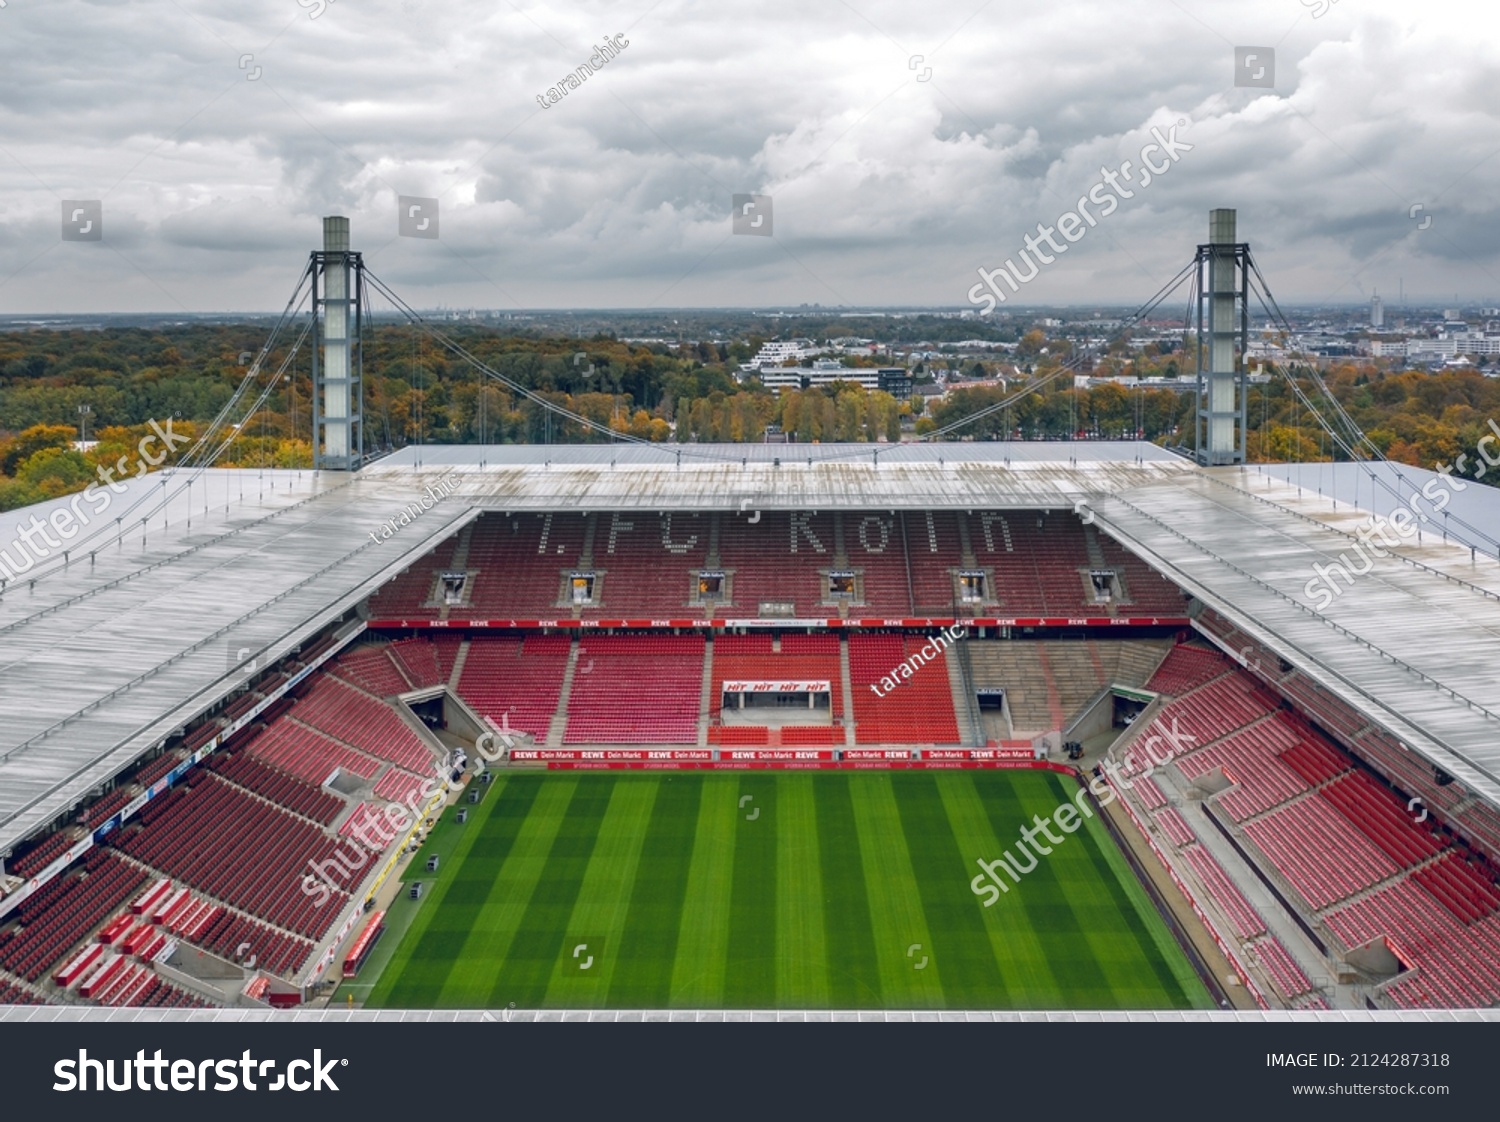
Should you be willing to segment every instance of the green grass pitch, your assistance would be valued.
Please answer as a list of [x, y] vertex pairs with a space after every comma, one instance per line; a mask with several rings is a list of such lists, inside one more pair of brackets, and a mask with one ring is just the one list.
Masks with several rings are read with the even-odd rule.
[[[551, 773], [499, 774], [461, 826], [450, 807], [405, 875], [428, 889], [419, 903], [401, 893], [389, 916], [390, 929], [359, 980], [345, 987], [371, 1007], [466, 1008], [1094, 1009], [1210, 1008], [1211, 999], [1098, 820], [1091, 819], [990, 908], [969, 888], [979, 859], [1016, 845], [1019, 827], [1069, 801], [1077, 786], [1050, 772], [970, 771]], [[424, 871], [431, 852], [441, 856], [439, 872]]]

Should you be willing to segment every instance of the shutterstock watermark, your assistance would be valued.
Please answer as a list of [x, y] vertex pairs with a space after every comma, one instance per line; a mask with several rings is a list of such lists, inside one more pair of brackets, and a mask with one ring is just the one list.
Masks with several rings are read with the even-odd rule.
[[[993, 860], [975, 859], [982, 872], [971, 880], [971, 892], [984, 899], [983, 906], [988, 908], [1012, 887], [999, 874], [1004, 873], [1017, 885], [1025, 875], [1038, 867], [1040, 857], [1049, 855], [1082, 825], [1084, 819], [1094, 817], [1086, 796], [1092, 793], [1102, 808], [1118, 798], [1117, 789], [1132, 789], [1138, 750], [1150, 761], [1137, 775], [1143, 777], [1195, 746], [1195, 738], [1179, 731], [1174, 717], [1170, 731], [1162, 730], [1133, 743], [1127, 752], [1123, 767], [1105, 761], [1100, 764], [1109, 777], [1096, 776], [1069, 801], [1062, 804], [1047, 816], [1033, 815], [1032, 824], [1019, 827], [1020, 839], [1013, 854], [1008, 848]], [[1056, 836], [1050, 828], [1055, 825], [1063, 837]], [[1167, 750], [1159, 755], [1157, 749], [1165, 744]]]
[[[98, 483], [91, 481], [84, 490], [73, 495], [67, 505], [56, 508], [44, 523], [33, 513], [28, 523], [17, 531], [17, 537], [0, 551], [0, 584], [17, 579], [59, 551], [66, 551], [68, 544], [108, 510], [115, 494], [125, 493], [127, 487], [116, 478], [125, 475], [130, 468], [128, 455], [122, 455], [113, 467], [100, 464], [96, 470]], [[134, 465], [136, 478], [161, 465], [191, 439], [172, 430], [172, 421], [169, 417], [164, 428], [153, 419], [147, 423], [153, 431], [142, 438], [137, 445], [138, 457]], [[155, 455], [148, 449], [159, 440], [163, 449]], [[90, 512], [81, 508], [85, 502], [94, 509]], [[48, 529], [57, 532], [55, 539]]]
[[[1152, 126], [1153, 141], [1142, 147], [1136, 161], [1124, 160], [1117, 171], [1104, 167], [1100, 169], [1101, 179], [1078, 201], [1074, 210], [1067, 211], [1050, 225], [1037, 224], [1037, 234], [1024, 237], [1026, 248], [1018, 254], [1029, 271], [1024, 271], [1009, 257], [1002, 266], [989, 270], [978, 268], [981, 283], [972, 286], [967, 294], [970, 303], [976, 306], [984, 305], [980, 314], [990, 314], [998, 302], [1004, 302], [1008, 295], [996, 281], [1003, 281], [1012, 294], [1019, 292], [1020, 286], [1036, 278], [1043, 265], [1051, 265], [1070, 245], [1057, 242], [1053, 233], [1061, 233], [1067, 243], [1077, 243], [1102, 219], [1115, 212], [1121, 200], [1135, 198], [1136, 191], [1124, 186], [1121, 180], [1143, 190], [1168, 172], [1181, 157], [1196, 146], [1177, 139], [1177, 129], [1188, 124], [1184, 117], [1163, 134], [1159, 126]], [[1138, 182], [1132, 173], [1132, 167], [1142, 173]], [[1090, 210], [1090, 204], [1100, 208], [1097, 215]]]
[[[1411, 544], [1424, 523], [1432, 522], [1432, 516], [1443, 512], [1452, 501], [1454, 489], [1462, 493], [1469, 486], [1452, 473], [1466, 471], [1472, 463], [1474, 479], [1482, 479], [1489, 469], [1500, 465], [1500, 454], [1492, 457], [1489, 447], [1500, 438], [1500, 427], [1492, 417], [1487, 423], [1493, 432], [1477, 441], [1478, 458], [1472, 461], [1467, 453], [1460, 453], [1452, 464], [1435, 464], [1434, 469], [1441, 478], [1430, 479], [1407, 499], [1405, 508], [1399, 506], [1388, 516], [1373, 514], [1354, 533], [1357, 542], [1350, 551], [1342, 551], [1334, 562], [1312, 564], [1313, 577], [1304, 584], [1303, 593], [1316, 611], [1324, 612], [1348, 589], [1354, 587], [1357, 578], [1371, 573], [1377, 560], [1391, 556], [1387, 549]], [[1431, 504], [1430, 511], [1423, 508], [1422, 498]], [[1362, 565], [1355, 564], [1354, 557], [1358, 558]]]
[[[313, 899], [315, 908], [321, 908], [331, 900], [335, 892], [352, 893], [364, 876], [367, 866], [398, 838], [406, 834], [436, 798], [448, 789], [449, 768], [446, 763], [434, 776], [408, 792], [402, 804], [390, 803], [379, 809], [370, 808], [359, 822], [350, 819], [349, 833], [364, 846], [344, 843], [324, 860], [308, 862], [309, 872], [301, 879], [301, 892]], [[489, 765], [503, 760], [510, 749], [517, 746], [516, 731], [510, 728], [507, 714], [499, 728], [481, 732], [475, 744], [476, 754]]]

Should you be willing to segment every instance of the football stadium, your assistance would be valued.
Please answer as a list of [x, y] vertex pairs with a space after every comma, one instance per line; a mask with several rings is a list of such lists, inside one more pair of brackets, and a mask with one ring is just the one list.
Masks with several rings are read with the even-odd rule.
[[1489, 653], [1500, 630], [1500, 564], [1461, 527], [1498, 520], [1493, 502], [1445, 474], [1378, 463], [1251, 465], [1235, 454], [1235, 380], [1244, 378], [1242, 317], [1250, 260], [1220, 211], [1206, 261], [1211, 325], [1198, 454], [1141, 442], [419, 446], [364, 463], [349, 313], [363, 280], [337, 218], [310, 266], [322, 365], [317, 470], [215, 470], [210, 457], [78, 495], [0, 516], [6, 566], [0, 590], [0, 1004], [95, 1007], [566, 1010], [1421, 1010], [1493, 1007], [1500, 999], [1500, 743]]

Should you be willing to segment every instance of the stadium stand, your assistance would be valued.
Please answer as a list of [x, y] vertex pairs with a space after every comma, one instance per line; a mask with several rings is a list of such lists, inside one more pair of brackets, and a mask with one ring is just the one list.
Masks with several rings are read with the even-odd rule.
[[1272, 934], [1250, 943], [1251, 954], [1267, 973], [1278, 991], [1284, 998], [1291, 999], [1307, 992], [1313, 988], [1304, 973], [1279, 940]]
[[586, 528], [585, 515], [563, 513], [546, 515], [520, 514], [508, 517], [483, 516], [473, 525], [466, 567], [475, 574], [471, 581], [471, 605], [476, 614], [521, 614], [546, 617], [557, 615], [563, 602], [563, 573], [580, 567]]
[[259, 761], [247, 753], [220, 752], [209, 758], [207, 765], [221, 777], [324, 826], [330, 826], [345, 806], [344, 801], [305, 781]]
[[332, 678], [323, 678], [292, 711], [296, 719], [370, 755], [412, 771], [427, 772], [433, 767], [433, 751], [389, 706], [361, 691]]
[[701, 614], [689, 605], [696, 575], [707, 566], [711, 516], [695, 514], [625, 515], [617, 513], [598, 515], [594, 534], [592, 571], [602, 575], [602, 593], [581, 613], [585, 619], [606, 616], [666, 616], [675, 618]]
[[413, 687], [389, 655], [389, 646], [383, 644], [364, 646], [341, 653], [330, 669], [331, 673], [377, 697], [383, 698], [407, 692]]
[[438, 619], [441, 613], [441, 605], [436, 600], [440, 574], [453, 568], [463, 533], [453, 536], [438, 545], [435, 550], [420, 562], [407, 569], [379, 590], [369, 601], [370, 610], [377, 615], [394, 615], [414, 619]]
[[1216, 905], [1230, 921], [1238, 935], [1243, 939], [1263, 934], [1266, 930], [1265, 922], [1213, 856], [1202, 845], [1192, 845], [1185, 849], [1184, 856]]
[[831, 514], [793, 514], [764, 512], [757, 524], [739, 517], [720, 519], [719, 557], [721, 568], [732, 574], [733, 615], [760, 616], [763, 604], [792, 604], [792, 613], [803, 618], [825, 614], [816, 608], [826, 599], [826, 585], [817, 571], [835, 567], [835, 533]]
[[390, 654], [414, 689], [422, 689], [447, 684], [462, 641], [461, 636], [443, 634], [434, 639], [416, 638], [397, 641], [388, 648]]
[[965, 568], [963, 550], [957, 515], [953, 513], [928, 511], [918, 515], [901, 512], [897, 514], [901, 520], [908, 551], [912, 581], [912, 610], [916, 615], [935, 614], [950, 615], [973, 614], [980, 604], [960, 605], [955, 588], [954, 571]]
[[18, 907], [16, 915], [20, 923], [0, 932], [0, 968], [32, 983], [42, 977], [65, 953], [102, 922], [144, 882], [147, 875], [110, 852], [96, 849], [88, 854], [79, 873], [57, 878]]
[[318, 785], [327, 782], [336, 770], [344, 770], [366, 779], [372, 779], [381, 767], [380, 761], [349, 748], [293, 720], [283, 717], [254, 737], [245, 748], [247, 752], [299, 778]]
[[340, 847], [337, 841], [306, 820], [250, 795], [217, 775], [205, 773], [190, 786], [182, 785], [148, 805], [136, 821], [108, 837], [108, 843], [159, 874], [165, 874], [261, 919], [304, 936], [322, 936], [338, 918], [338, 907], [318, 908], [313, 897], [301, 891], [301, 881], [311, 864], [325, 861]]
[[725, 634], [715, 638], [713, 645], [713, 667], [710, 700], [710, 716], [717, 717], [721, 711], [723, 682], [727, 680], [828, 680], [831, 684], [831, 713], [837, 720], [843, 716], [842, 675], [840, 663], [840, 642], [838, 636], [826, 634], [789, 634], [782, 637], [779, 652], [773, 651], [773, 638], [770, 634], [756, 633], [744, 635]]
[[897, 675], [895, 687], [878, 695], [870, 688], [895, 673], [899, 667], [926, 645], [926, 639], [879, 634], [856, 634], [849, 637], [849, 660], [858, 744], [956, 744], [960, 740], [945, 655], [941, 654], [916, 668], [909, 679]]
[[[579, 662], [590, 666], [589, 672], [574, 674], [565, 743], [637, 743], [696, 744], [705, 653], [703, 636], [616, 635], [589, 636], [579, 642]], [[650, 703], [626, 705], [649, 684]]]
[[522, 640], [478, 635], [470, 641], [457, 691], [461, 697], [483, 716], [541, 739], [547, 735], [553, 715], [557, 711], [572, 642], [568, 636], [531, 635]]

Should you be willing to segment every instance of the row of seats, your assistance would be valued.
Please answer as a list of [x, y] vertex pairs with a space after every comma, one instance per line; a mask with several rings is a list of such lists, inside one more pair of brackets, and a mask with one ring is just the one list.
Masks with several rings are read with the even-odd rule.
[[1184, 850], [1184, 856], [1218, 907], [1228, 918], [1241, 938], [1249, 938], [1265, 933], [1267, 924], [1210, 852], [1201, 845], [1191, 845]]
[[[797, 616], [818, 615], [831, 605], [826, 573], [838, 561], [863, 574], [864, 607], [877, 614], [956, 614], [955, 572], [965, 567], [964, 536], [972, 546], [969, 562], [993, 573], [995, 587], [986, 589], [985, 601], [1017, 615], [1075, 615], [1098, 607], [1086, 575], [1093, 567], [1085, 529], [1072, 515], [1031, 512], [798, 512], [743, 511], [739, 513], [599, 514], [593, 520], [579, 513], [485, 515], [471, 526], [464, 569], [469, 575], [466, 614], [547, 619], [572, 606], [567, 575], [583, 566], [587, 542], [588, 567], [601, 576], [594, 603], [583, 609], [584, 618], [702, 614], [693, 599], [693, 576], [711, 563], [708, 549], [717, 522], [717, 567], [732, 573], [732, 611], [757, 615], [763, 603], [791, 604]], [[439, 613], [438, 576], [456, 558], [456, 537], [381, 590], [369, 604], [376, 617], [433, 618]], [[1145, 614], [1182, 613], [1182, 598], [1177, 589], [1128, 552], [1099, 535], [1107, 566], [1120, 574], [1128, 602]]]
[[1385, 990], [1386, 994], [1400, 1007], [1486, 1007], [1500, 1001], [1500, 928], [1493, 917], [1465, 926], [1419, 886], [1404, 879], [1327, 915], [1328, 925], [1348, 948], [1358, 947], [1382, 935], [1403, 965], [1418, 972], [1415, 977], [1402, 979]]
[[434, 762], [432, 751], [390, 706], [333, 678], [324, 677], [292, 711], [296, 719], [374, 757], [416, 772], [430, 771]]
[[346, 805], [343, 800], [322, 790], [319, 786], [284, 772], [257, 759], [247, 752], [220, 752], [208, 758], [207, 765], [223, 778], [325, 826], [331, 825]]
[[327, 781], [337, 768], [365, 779], [372, 779], [381, 768], [380, 761], [338, 743], [284, 715], [250, 740], [245, 749], [248, 753], [297, 777], [320, 786]]
[[136, 825], [110, 835], [109, 842], [136, 859], [266, 921], [306, 936], [323, 936], [338, 918], [339, 906], [318, 907], [315, 898], [299, 888], [310, 864], [328, 859], [340, 844], [305, 820], [253, 798], [210, 773], [148, 805]]
[[338, 656], [329, 672], [378, 697], [388, 697], [408, 692], [413, 687], [390, 656], [386, 644], [359, 647], [347, 650]]
[[402, 640], [392, 643], [388, 651], [415, 689], [422, 689], [443, 685], [448, 682], [463, 639], [458, 635], [439, 634], [430, 638], [420, 637]]
[[1299, 775], [1309, 787], [1315, 788], [1349, 771], [1351, 766], [1350, 762], [1322, 741], [1311, 737], [1303, 737], [1282, 751], [1279, 758], [1281, 762]]
[[1251, 954], [1268, 973], [1275, 987], [1285, 999], [1293, 999], [1311, 990], [1313, 986], [1300, 967], [1274, 935], [1269, 935], [1250, 944]]
[[713, 667], [710, 697], [710, 715], [717, 717], [721, 711], [723, 682], [733, 680], [768, 680], [791, 681], [823, 680], [830, 682], [832, 715], [837, 719], [843, 715], [843, 696], [839, 638], [835, 635], [788, 635], [783, 638], [780, 652], [773, 651], [773, 637], [767, 634], [726, 635], [715, 638], [713, 645]]
[[1151, 691], [1179, 697], [1228, 672], [1232, 665], [1224, 656], [1213, 650], [1188, 644], [1181, 644], [1172, 649], [1147, 682], [1147, 688]]
[[437, 618], [439, 607], [427, 606], [439, 589], [441, 573], [452, 569], [459, 542], [459, 535], [454, 535], [438, 545], [432, 553], [401, 573], [377, 592], [368, 603], [375, 617], [392, 616], [428, 619]]
[[[850, 674], [854, 702], [857, 744], [957, 744], [960, 739], [945, 654], [941, 651], [913, 669], [909, 678], [901, 675], [897, 668], [928, 645], [924, 638], [882, 634], [856, 634], [848, 639]], [[882, 681], [894, 675], [894, 685], [888, 691]], [[878, 685], [879, 694], [870, 688]]]
[[50, 835], [20, 856], [7, 861], [7, 870], [14, 875], [24, 878], [29, 878], [42, 870], [70, 847], [76, 839], [73, 831], [59, 830]]
[[1168, 806], [1161, 809], [1155, 815], [1156, 821], [1172, 843], [1180, 849], [1194, 844], [1198, 839], [1181, 814], [1174, 808]]
[[1258, 847], [1316, 911], [1352, 895], [1398, 872], [1398, 866], [1320, 798], [1307, 796], [1246, 824], [1244, 830]]
[[374, 794], [385, 801], [406, 805], [415, 805], [423, 785], [429, 780], [393, 766], [388, 768], [374, 787]]
[[248, 961], [252, 956], [261, 970], [291, 979], [307, 964], [316, 949], [313, 941], [274, 928], [232, 911], [224, 910], [194, 941], [203, 948], [233, 961]]
[[[470, 641], [458, 687], [459, 695], [482, 715], [491, 719], [498, 726], [519, 730], [539, 739], [545, 737], [559, 703], [571, 644], [570, 637], [533, 635], [522, 640], [502, 637], [477, 636]], [[591, 674], [593, 666], [581, 660], [576, 677]]]
[[1318, 794], [1331, 803], [1400, 866], [1414, 865], [1436, 854], [1444, 846], [1429, 831], [1416, 824], [1395, 796], [1366, 773], [1357, 772], [1338, 779], [1321, 789]]
[[1176, 761], [1184, 776], [1193, 779], [1219, 768], [1238, 786], [1223, 793], [1218, 801], [1236, 822], [1240, 822], [1283, 803], [1308, 789], [1308, 785], [1297, 772], [1281, 763], [1276, 753], [1278, 749], [1293, 746], [1296, 742], [1292, 731], [1274, 717], [1256, 722], [1207, 748], [1186, 754]]
[[618, 635], [585, 637], [581, 642], [571, 692], [565, 743], [643, 743], [696, 744], [706, 648], [703, 636]]
[[1500, 909], [1500, 893], [1492, 880], [1465, 861], [1456, 850], [1449, 850], [1433, 863], [1414, 870], [1411, 877], [1439, 901], [1462, 922], [1470, 923], [1485, 919]]
[[11, 1005], [17, 1006], [28, 1005], [41, 1005], [45, 1004], [44, 1000], [26, 988], [4, 978], [0, 978], [0, 1006]]
[[0, 967], [27, 981], [35, 982], [75, 944], [121, 905], [146, 880], [146, 875], [112, 854], [96, 849], [89, 854], [79, 874], [56, 878], [19, 906], [15, 914], [19, 922], [0, 932]]

